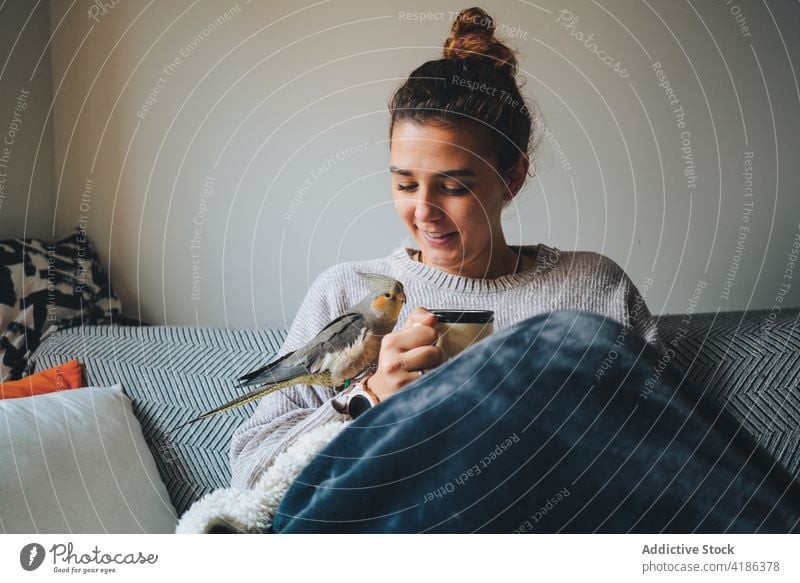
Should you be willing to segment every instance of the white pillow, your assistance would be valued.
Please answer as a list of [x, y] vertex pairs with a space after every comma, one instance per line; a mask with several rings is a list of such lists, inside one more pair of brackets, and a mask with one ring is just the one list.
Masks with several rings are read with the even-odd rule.
[[133, 414], [130, 401], [118, 384], [111, 387], [74, 389], [30, 397], [0, 400], [0, 533], [174, 533], [178, 519], [137, 420]]

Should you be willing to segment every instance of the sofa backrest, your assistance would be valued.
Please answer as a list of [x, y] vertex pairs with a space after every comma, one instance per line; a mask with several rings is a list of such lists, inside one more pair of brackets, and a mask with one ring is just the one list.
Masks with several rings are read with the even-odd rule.
[[[62, 330], [44, 341], [34, 355], [37, 371], [77, 358], [85, 364], [90, 386], [111, 386], [119, 381], [130, 398], [178, 515], [182, 515], [194, 501], [213, 490], [230, 485], [228, 451], [233, 430], [251, 415], [258, 402], [252, 402], [173, 432], [181, 423], [241, 395], [234, 378], [271, 360], [282, 344], [288, 329], [232, 330], [170, 326], [137, 327], [115, 326], [93, 326]], [[667, 351], [661, 356], [687, 373], [688, 378], [727, 407], [774, 457], [795, 473], [800, 467], [800, 352], [799, 308], [771, 316], [769, 311], [699, 313], [687, 321], [683, 315], [658, 316], [659, 333]]]
[[179, 517], [196, 500], [215, 489], [230, 486], [228, 450], [234, 429], [249, 417], [257, 405], [257, 401], [218, 414], [175, 431], [175, 427], [242, 394], [234, 379], [268, 362], [279, 349], [287, 332], [286, 328], [259, 330], [231, 330], [174, 326], [88, 326], [62, 330], [45, 340], [34, 355], [37, 371], [76, 358], [84, 363], [89, 384], [93, 386], [110, 386], [119, 382], [133, 403], [133, 411], [140, 423], [147, 443], [156, 460], [159, 470]]
[[666, 315], [657, 318], [660, 337], [667, 351], [662, 355], [683, 371], [705, 393], [713, 396], [727, 408], [773, 457], [779, 460], [794, 475], [800, 468], [800, 308], [778, 310], [759, 310], [694, 314], [691, 318], [684, 315]]

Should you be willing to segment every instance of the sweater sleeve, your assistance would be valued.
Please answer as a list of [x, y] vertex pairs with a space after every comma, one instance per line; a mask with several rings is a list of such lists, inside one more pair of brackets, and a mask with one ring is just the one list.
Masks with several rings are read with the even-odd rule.
[[[232, 439], [229, 454], [231, 469], [231, 486], [238, 488], [252, 488], [262, 474], [272, 463], [277, 455], [283, 452], [305, 432], [330, 421], [348, 421], [351, 417], [338, 413], [333, 406], [332, 401], [336, 394], [333, 388], [315, 385], [298, 384], [269, 394], [262, 398], [252, 416], [235, 430]], [[275, 358], [301, 347], [314, 337], [337, 314], [333, 314], [326, 293], [337, 285], [331, 267], [316, 278], [300, 307], [283, 344]]]
[[659, 351], [663, 351], [663, 346], [658, 335], [657, 320], [650, 312], [644, 298], [636, 287], [621, 267], [619, 268], [623, 275], [622, 285], [624, 290], [624, 302], [626, 317], [626, 324], [630, 326], [633, 330], [643, 337], [646, 341]]
[[[644, 297], [623, 268], [611, 258], [601, 254], [590, 252], [586, 256], [591, 263], [596, 266], [599, 276], [594, 282], [595, 290], [607, 310], [605, 313], [614, 315], [620, 322], [640, 335], [652, 346], [660, 351], [664, 349], [658, 334], [657, 318], [653, 317], [645, 301]], [[652, 283], [652, 280], [645, 280], [645, 283]]]

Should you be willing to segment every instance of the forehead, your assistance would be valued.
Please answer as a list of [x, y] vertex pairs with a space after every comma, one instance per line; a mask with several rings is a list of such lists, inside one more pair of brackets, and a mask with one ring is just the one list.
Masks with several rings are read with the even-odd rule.
[[438, 171], [443, 168], [472, 167], [478, 170], [477, 166], [492, 162], [487, 155], [485, 141], [479, 131], [467, 124], [444, 126], [429, 124], [422, 125], [403, 120], [396, 123], [393, 129], [391, 139], [391, 161], [393, 166], [404, 169]]

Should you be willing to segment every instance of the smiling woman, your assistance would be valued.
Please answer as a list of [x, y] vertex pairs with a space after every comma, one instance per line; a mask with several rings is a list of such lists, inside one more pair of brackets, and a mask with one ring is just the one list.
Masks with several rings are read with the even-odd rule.
[[[414, 70], [389, 100], [390, 173], [394, 207], [418, 248], [397, 247], [388, 257], [333, 265], [315, 279], [277, 356], [297, 350], [367, 293], [357, 272], [379, 273], [401, 281], [408, 299], [399, 316], [400, 328], [382, 337], [378, 360], [357, 384], [344, 390], [360, 397], [362, 408], [339, 412], [337, 391], [316, 385], [296, 385], [262, 398], [254, 415], [237, 429], [231, 442], [232, 486], [252, 489], [280, 455], [301, 436], [333, 422], [349, 424], [293, 481], [275, 516], [273, 532], [473, 532], [519, 532], [547, 501], [569, 484], [569, 495], [543, 522], [547, 531], [710, 530], [723, 528], [785, 530], [791, 522], [743, 507], [742, 500], [713, 501], [709, 508], [692, 496], [699, 486], [692, 476], [705, 477], [722, 493], [732, 475], [750, 476], [736, 489], [767, 505], [788, 481], [785, 473], [765, 479], [749, 457], [752, 439], [729, 448], [732, 425], [712, 428], [707, 420], [724, 418], [711, 402], [696, 403], [697, 389], [683, 385], [677, 398], [676, 381], [682, 378], [670, 368], [651, 380], [661, 349], [655, 324], [642, 296], [620, 265], [599, 253], [557, 250], [545, 244], [509, 245], [502, 230], [501, 214], [522, 188], [540, 137], [516, 80], [517, 62], [513, 52], [494, 36], [494, 20], [479, 7], [463, 10], [454, 21], [441, 58], [427, 62]], [[428, 308], [494, 311], [494, 333], [445, 362], [437, 341], [436, 316]], [[480, 476], [456, 487], [450, 482], [511, 436], [520, 435]], [[696, 409], [706, 412], [689, 425], [684, 418]], [[649, 378], [654, 388], [644, 400], [639, 395]], [[447, 494], [435, 503], [427, 498], [444, 487]], [[731, 459], [715, 470], [719, 450]], [[633, 496], [630, 484], [645, 484]], [[784, 516], [799, 515], [793, 506]]]
[[[513, 51], [494, 36], [494, 20], [480, 8], [464, 9], [454, 21], [441, 58], [425, 62], [413, 71], [389, 99], [390, 174], [394, 207], [418, 248], [397, 248], [387, 257], [370, 261], [342, 263], [328, 268], [316, 279], [299, 310], [278, 357], [298, 348], [366, 294], [356, 271], [386, 274], [404, 284], [409, 300], [399, 315], [402, 328], [383, 337], [379, 360], [358, 386], [370, 392], [379, 404], [419, 378], [420, 372], [435, 369], [444, 361], [436, 344], [435, 317], [427, 308], [493, 310], [495, 330], [502, 330], [534, 315], [569, 309], [595, 312], [631, 328], [653, 345], [658, 345], [656, 329], [643, 298], [622, 269], [613, 261], [594, 252], [564, 252], [544, 244], [509, 245], [502, 229], [501, 214], [522, 188], [542, 136], [534, 133], [536, 105], [523, 97], [516, 79], [518, 62]], [[333, 389], [299, 384], [262, 399], [254, 416], [235, 431], [231, 448], [233, 484], [252, 487], [266, 468], [303, 432], [330, 420], [347, 419], [333, 408]]]
[[395, 209], [420, 248], [419, 261], [454, 274], [476, 278], [494, 279], [519, 270], [522, 259], [506, 245], [501, 223], [501, 211], [513, 195], [502, 177], [497, 172], [482, 136], [466, 123], [454, 126], [420, 125], [410, 121], [401, 121], [393, 128], [391, 153]]
[[390, 100], [390, 139], [395, 208], [420, 248], [418, 260], [453, 274], [476, 278], [493, 279], [519, 271], [526, 259], [506, 244], [500, 220], [502, 209], [509, 205], [524, 183], [533, 153], [540, 138], [532, 134], [532, 108], [527, 105], [516, 82], [517, 61], [513, 52], [494, 37], [494, 21], [481, 9], [467, 9], [458, 16], [444, 45], [444, 58], [427, 62], [415, 69]]

